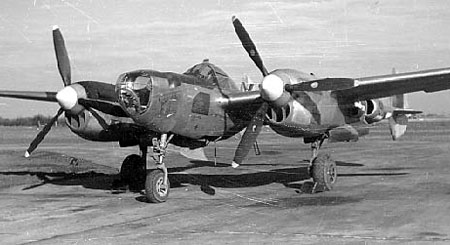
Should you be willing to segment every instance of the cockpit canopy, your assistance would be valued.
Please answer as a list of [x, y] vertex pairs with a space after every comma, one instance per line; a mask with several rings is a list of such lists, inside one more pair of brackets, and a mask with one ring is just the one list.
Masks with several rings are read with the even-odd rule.
[[201, 79], [206, 80], [211, 84], [216, 86], [220, 86], [220, 89], [225, 89], [229, 90], [238, 89], [232, 80], [223, 70], [211, 63], [210, 64], [208, 59], [204, 59], [203, 62], [196, 65], [188, 69], [184, 74], [194, 76]]
[[118, 94], [119, 99], [119, 103], [128, 111], [131, 115], [144, 113], [148, 107], [149, 99], [151, 95], [152, 87], [152, 81], [151, 77], [144, 73], [132, 72], [134, 73], [126, 73], [121, 75], [118, 80], [116, 86], [116, 91]]

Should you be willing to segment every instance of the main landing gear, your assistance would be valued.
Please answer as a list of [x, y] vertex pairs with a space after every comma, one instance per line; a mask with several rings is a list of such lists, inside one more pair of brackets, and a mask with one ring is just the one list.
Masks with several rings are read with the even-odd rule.
[[336, 182], [337, 180], [337, 169], [335, 161], [334, 162], [328, 154], [319, 154], [319, 150], [327, 136], [323, 136], [323, 137], [316, 139], [311, 143], [312, 155], [309, 164], [309, 174], [313, 180], [313, 186], [312, 193], [331, 190]]
[[122, 164], [120, 172], [120, 182], [125, 185], [128, 184], [130, 191], [142, 191], [144, 188], [146, 196], [149, 202], [158, 203], [165, 202], [169, 196], [170, 184], [168, 177], [168, 172], [164, 162], [167, 147], [173, 135], [162, 134], [160, 139], [152, 138], [153, 158], [158, 168], [147, 170], [147, 161], [148, 149], [147, 144], [144, 143], [140, 145], [141, 156], [133, 154], [126, 157]]

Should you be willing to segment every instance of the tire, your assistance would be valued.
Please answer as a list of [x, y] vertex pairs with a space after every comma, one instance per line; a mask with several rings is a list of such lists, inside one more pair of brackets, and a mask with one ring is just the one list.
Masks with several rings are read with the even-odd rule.
[[162, 170], [156, 169], [158, 170], [153, 170], [148, 173], [146, 178], [145, 185], [145, 190], [146, 196], [148, 201], [154, 203], [160, 203], [165, 202], [168, 198], [170, 190], [170, 183], [168, 178], [167, 183], [167, 187], [165, 188], [161, 185], [163, 185], [164, 178], [164, 174]]
[[315, 186], [315, 191], [328, 191], [332, 189], [337, 180], [337, 168], [336, 163], [332, 160], [328, 154], [320, 155], [313, 161], [312, 170], [312, 176]]
[[120, 178], [123, 183], [128, 184], [131, 191], [139, 191], [144, 189], [145, 173], [145, 165], [143, 164], [141, 156], [133, 154], [126, 157], [123, 162], [121, 167], [120, 174]]

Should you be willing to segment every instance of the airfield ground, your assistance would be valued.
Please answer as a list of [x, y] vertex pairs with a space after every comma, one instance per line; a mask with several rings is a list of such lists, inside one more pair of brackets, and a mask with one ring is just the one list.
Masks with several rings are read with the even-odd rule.
[[[31, 158], [26, 159], [21, 155], [37, 132], [35, 128], [0, 128], [0, 244], [167, 244], [374, 244], [450, 244], [450, 122], [416, 122], [411, 124], [406, 136], [396, 143], [391, 140], [386, 126], [377, 127], [372, 134], [355, 143], [324, 144], [323, 152], [330, 152], [337, 162], [339, 174], [338, 182], [332, 191], [309, 195], [305, 160], [309, 158], [310, 150], [301, 140], [279, 137], [265, 130], [259, 139], [262, 156], [251, 154], [246, 164], [235, 170], [228, 166], [238, 141], [233, 139], [218, 144], [218, 164], [189, 160], [177, 154], [171, 154], [167, 159], [172, 179], [180, 183], [171, 189], [169, 200], [162, 204], [149, 204], [140, 193], [111, 190], [111, 183], [117, 179], [121, 161], [129, 154], [138, 152], [135, 148], [119, 148], [118, 144], [89, 142], [78, 138], [65, 128], [54, 128]], [[210, 157], [214, 152], [210, 145], [206, 150]]]

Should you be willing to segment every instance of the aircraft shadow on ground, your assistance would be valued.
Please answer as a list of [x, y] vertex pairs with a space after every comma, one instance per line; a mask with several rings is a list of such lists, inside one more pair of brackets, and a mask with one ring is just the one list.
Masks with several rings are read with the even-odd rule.
[[[303, 191], [307, 182], [303, 183], [294, 183], [310, 179], [308, 171], [307, 165], [292, 168], [280, 168], [257, 172], [238, 174], [232, 174], [224, 168], [224, 174], [193, 174], [183, 173], [183, 171], [194, 168], [207, 167], [229, 168], [230, 164], [220, 163], [216, 163], [209, 161], [191, 161], [190, 165], [183, 167], [177, 167], [169, 168], [169, 178], [171, 182], [171, 186], [174, 188], [180, 187], [186, 184], [197, 185], [201, 187], [201, 190], [208, 194], [214, 194], [212, 187], [231, 188], [254, 187], [275, 183], [279, 183], [289, 188], [299, 189]], [[0, 175], [9, 175], [24, 176], [26, 175], [35, 176], [42, 182], [33, 184], [22, 189], [32, 189], [47, 184], [73, 186], [78, 185], [86, 188], [93, 189], [112, 190], [114, 182], [120, 180], [119, 174], [112, 174], [98, 173], [94, 171], [82, 173], [53, 172], [33, 171], [6, 171], [0, 172]], [[398, 173], [375, 172], [377, 173], [364, 172], [360, 173], [338, 174], [339, 177], [378, 176], [391, 176], [404, 175], [409, 174], [404, 172]], [[356, 167], [365, 166], [362, 164], [341, 162], [337, 162], [337, 166]], [[248, 166], [255, 166], [252, 163]], [[310, 188], [307, 184], [306, 188]]]
[[[251, 187], [259, 186], [274, 183], [286, 183], [304, 180], [309, 178], [307, 173], [307, 169], [303, 167], [301, 168], [292, 168], [276, 169], [268, 171], [244, 174], [228, 174], [221, 175], [199, 174], [191, 174], [179, 173], [181, 168], [169, 168], [169, 179], [173, 188], [179, 187], [188, 184], [203, 186], [210, 186], [228, 188]], [[11, 176], [9, 175], [22, 176], [28, 175], [37, 177], [41, 182], [32, 184], [22, 189], [24, 190], [33, 189], [48, 184], [71, 186], [79, 185], [86, 188], [93, 189], [111, 190], [114, 182], [120, 179], [119, 174], [108, 174], [92, 172], [84, 173], [69, 173], [61, 172], [55, 173], [35, 171], [3, 171], [0, 175]]]
[[57, 172], [53, 173], [49, 172], [33, 171], [5, 171], [0, 173], [0, 175], [12, 175], [23, 176], [27, 175], [31, 176], [35, 176], [42, 182], [33, 184], [22, 189], [25, 190], [32, 189], [46, 184], [50, 184], [72, 186], [78, 185], [87, 188], [91, 189], [95, 189], [110, 190], [112, 185], [113, 181], [120, 179], [119, 174], [108, 174], [92, 172], [82, 173], [75, 173]]
[[174, 173], [170, 174], [170, 180], [175, 183], [182, 184], [188, 184], [204, 186], [210, 186], [227, 188], [250, 187], [265, 185], [273, 183], [287, 183], [305, 180], [309, 178], [307, 167], [301, 167], [297, 168], [286, 168], [274, 169], [266, 171], [253, 173], [213, 175], [207, 174], [194, 174]]

